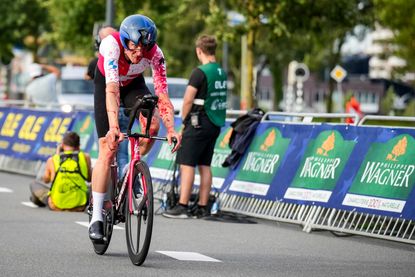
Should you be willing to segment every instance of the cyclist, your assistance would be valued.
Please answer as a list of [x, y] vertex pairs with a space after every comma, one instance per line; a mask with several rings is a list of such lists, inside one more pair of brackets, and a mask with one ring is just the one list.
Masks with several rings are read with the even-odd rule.
[[[124, 138], [119, 128], [118, 113], [121, 101], [127, 109], [132, 107], [138, 98], [151, 93], [146, 85], [142, 73], [151, 66], [154, 83], [155, 93], [159, 97], [158, 106], [150, 124], [150, 135], [157, 135], [159, 127], [160, 116], [167, 130], [168, 142], [171, 146], [173, 137], [177, 138], [177, 143], [172, 151], [175, 152], [180, 147], [181, 135], [174, 130], [174, 110], [168, 94], [166, 75], [165, 59], [162, 51], [156, 43], [157, 29], [153, 21], [144, 15], [137, 14], [128, 16], [122, 21], [119, 32], [111, 34], [102, 40], [99, 51], [99, 57], [94, 80], [95, 85], [94, 106], [96, 126], [99, 139], [99, 154], [92, 175], [93, 214], [90, 222], [89, 233], [90, 240], [99, 241], [103, 239], [103, 221], [102, 210], [111, 161], [117, 150], [118, 144]], [[154, 140], [142, 139], [140, 145], [140, 154], [145, 155], [152, 147]], [[139, 120], [142, 130], [146, 127], [146, 118], [141, 114]]]

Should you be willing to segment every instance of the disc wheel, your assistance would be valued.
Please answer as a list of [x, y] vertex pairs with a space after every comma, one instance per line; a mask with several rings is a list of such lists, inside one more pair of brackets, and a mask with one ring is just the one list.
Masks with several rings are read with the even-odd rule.
[[[154, 203], [152, 182], [150, 172], [147, 165], [141, 161], [135, 165], [133, 174], [134, 178], [134, 184], [137, 185], [137, 180], [139, 180], [140, 190], [135, 189], [132, 194], [131, 201], [132, 210], [130, 213], [130, 200], [128, 194], [126, 198], [125, 213], [126, 221], [125, 225], [127, 245], [129, 256], [133, 264], [139, 266], [145, 261], [149, 250], [151, 240], [154, 214]], [[144, 188], [146, 191], [146, 195], [143, 194]]]

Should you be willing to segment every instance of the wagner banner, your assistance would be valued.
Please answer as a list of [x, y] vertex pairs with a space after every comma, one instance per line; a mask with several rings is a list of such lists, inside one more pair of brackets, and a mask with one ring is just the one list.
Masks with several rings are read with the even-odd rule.
[[296, 172], [293, 180], [284, 195], [284, 199], [292, 199], [305, 201], [328, 202], [343, 170], [356, 143], [354, 140], [345, 140], [341, 132], [337, 130], [314, 130], [316, 138], [309, 141], [306, 149], [302, 158], [300, 166]]
[[[413, 130], [397, 130], [392, 132], [381, 132], [378, 141], [373, 143], [369, 148], [367, 153], [363, 156], [363, 160], [358, 169], [357, 173], [342, 202], [344, 206], [396, 213], [402, 214], [407, 206], [413, 206], [414, 201], [408, 201], [415, 198], [413, 189], [415, 180], [415, 142]], [[414, 218], [413, 207], [408, 207], [408, 213], [405, 213], [405, 217]]]
[[[173, 175], [176, 153], [171, 153], [171, 147], [165, 142], [156, 141], [151, 151], [145, 158], [146, 162], [149, 164], [152, 177], [157, 179], [166, 181], [172, 179]], [[222, 127], [221, 132], [216, 142], [214, 152], [212, 159], [211, 167], [213, 178], [212, 188], [215, 189], [221, 190], [223, 182], [229, 173], [229, 169], [222, 167], [222, 163], [231, 152], [228, 144], [232, 130], [230, 126], [230, 122], [227, 121], [224, 127]], [[181, 127], [181, 120], [179, 117], [175, 117], [175, 127], [176, 131], [179, 131]], [[195, 177], [195, 186], [200, 185], [200, 177], [197, 171]], [[165, 135], [165, 128], [161, 125], [159, 135]]]
[[284, 127], [278, 124], [272, 123], [261, 123], [257, 129], [254, 138], [241, 161], [235, 170], [234, 169], [225, 181], [226, 191], [233, 194], [249, 195], [252, 197], [267, 197], [272, 181], [278, 170], [284, 157], [290, 142], [290, 138], [285, 137], [281, 131]]

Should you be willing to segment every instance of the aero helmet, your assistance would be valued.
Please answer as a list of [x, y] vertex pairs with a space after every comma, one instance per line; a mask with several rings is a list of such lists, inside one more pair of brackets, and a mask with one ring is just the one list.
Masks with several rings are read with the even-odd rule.
[[151, 49], [156, 42], [157, 34], [157, 29], [153, 21], [149, 18], [143, 15], [138, 14], [134, 15], [131, 15], [125, 18], [122, 22], [120, 28], [120, 39], [122, 44], [125, 49], [129, 49], [128, 46], [128, 40], [132, 41], [135, 45], [142, 44], [146, 50]]

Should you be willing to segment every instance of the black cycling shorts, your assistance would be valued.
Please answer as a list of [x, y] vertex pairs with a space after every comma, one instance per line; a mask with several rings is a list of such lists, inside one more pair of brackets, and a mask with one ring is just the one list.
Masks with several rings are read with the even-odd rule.
[[[99, 138], [104, 137], [107, 133], [109, 129], [109, 125], [107, 112], [106, 107], [106, 94], [105, 90], [106, 86], [105, 78], [99, 70], [97, 66], [96, 68], [94, 82], [95, 86], [94, 99], [94, 103], [95, 121], [97, 132]], [[144, 77], [141, 75], [134, 79], [126, 86], [120, 86], [120, 98], [121, 106], [123, 106], [127, 109], [132, 108], [136, 102], [138, 98], [142, 97], [146, 94], [151, 94], [145, 83]]]
[[214, 148], [216, 140], [220, 133], [220, 128], [212, 123], [204, 112], [199, 117], [200, 124], [200, 128], [194, 128], [188, 121], [185, 125], [183, 132], [182, 140], [181, 145], [177, 153], [177, 163], [194, 167], [198, 165], [210, 166], [214, 152]]

